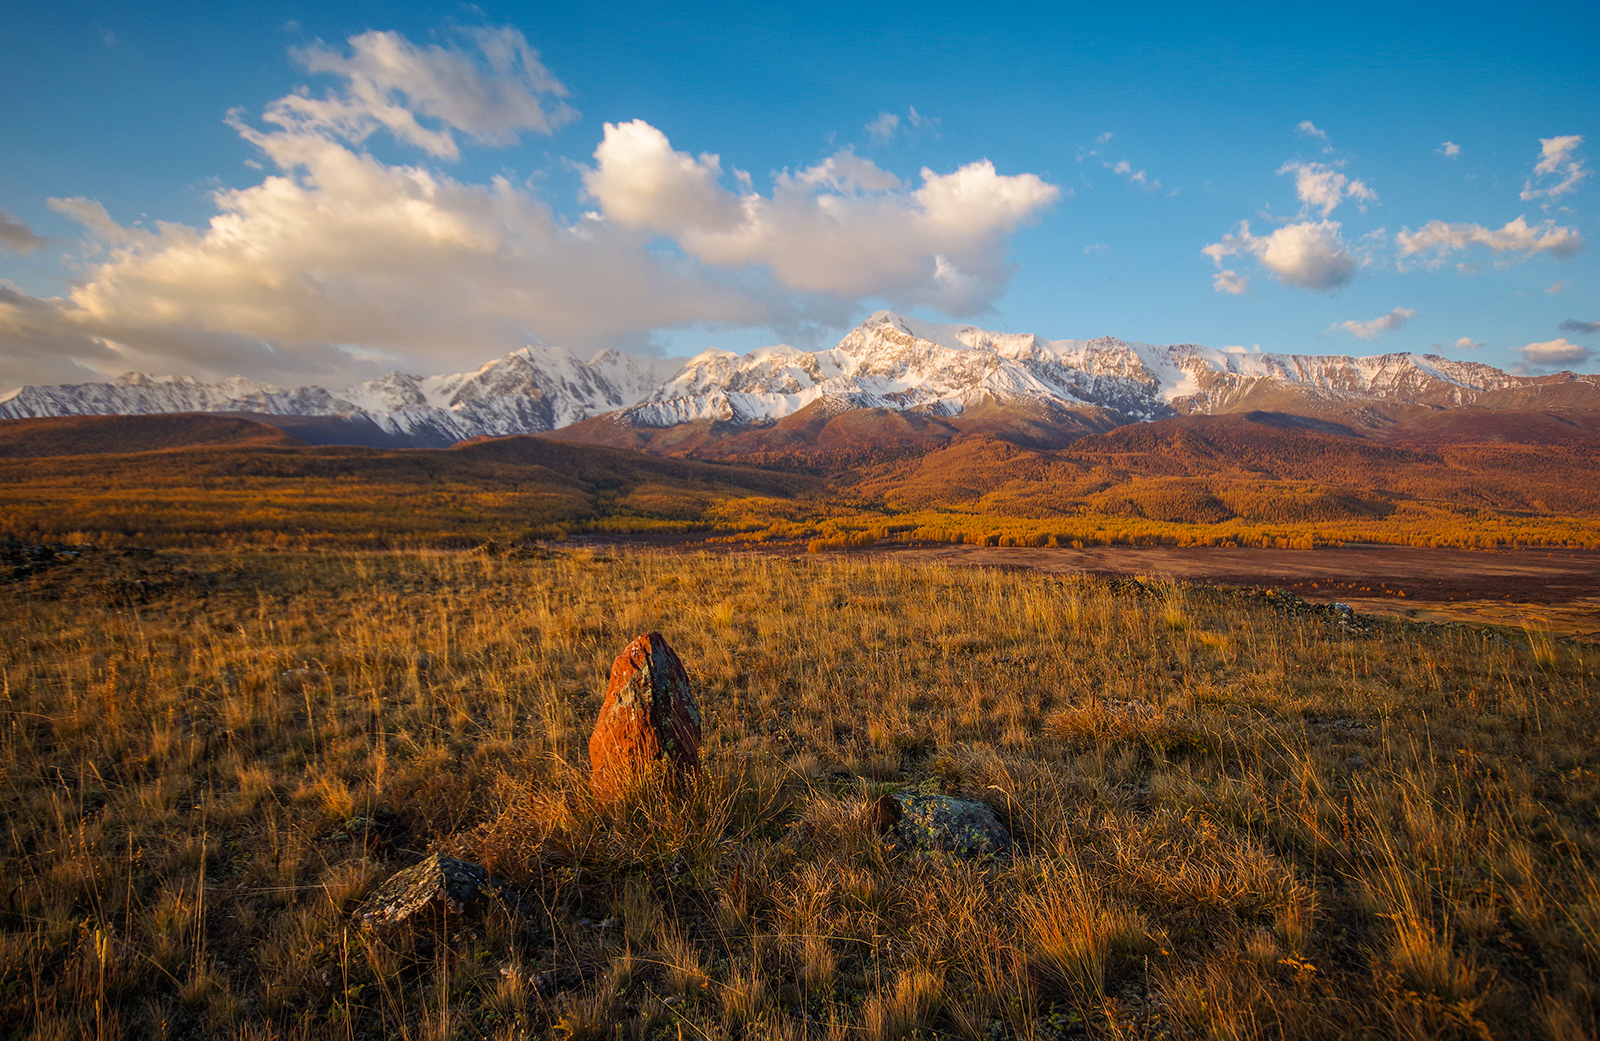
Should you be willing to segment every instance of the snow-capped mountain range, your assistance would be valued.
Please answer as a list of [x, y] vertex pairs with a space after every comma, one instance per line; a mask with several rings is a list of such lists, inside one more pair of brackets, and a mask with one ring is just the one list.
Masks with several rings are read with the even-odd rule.
[[[1364, 357], [1265, 354], [1182, 345], [1156, 346], [1113, 339], [1059, 340], [917, 321], [886, 311], [876, 313], [827, 351], [775, 346], [740, 355], [712, 348], [690, 359], [660, 359], [606, 350], [585, 361], [557, 346], [527, 346], [468, 373], [421, 377], [398, 373], [334, 391], [315, 386], [286, 389], [239, 377], [209, 384], [187, 377], [130, 373], [111, 383], [22, 387], [0, 397], [0, 418], [101, 414], [219, 412], [331, 417], [374, 426], [398, 444], [446, 444], [475, 437], [545, 432], [608, 412], [633, 427], [664, 427], [701, 419], [753, 425], [773, 422], [823, 399], [831, 411], [853, 408], [915, 409], [950, 416], [983, 401], [1046, 403], [1055, 408], [1105, 411], [1129, 422], [1182, 414], [1226, 411], [1264, 393], [1291, 393], [1297, 401], [1342, 405], [1415, 403], [1444, 407], [1470, 403], [1485, 394], [1549, 381], [1511, 375], [1488, 365], [1406, 353]], [[1600, 388], [1600, 376], [1566, 376]]]

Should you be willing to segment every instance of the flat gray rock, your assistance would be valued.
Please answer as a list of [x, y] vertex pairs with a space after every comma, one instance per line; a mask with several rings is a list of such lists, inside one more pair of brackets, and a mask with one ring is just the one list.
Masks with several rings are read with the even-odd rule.
[[903, 849], [947, 852], [963, 857], [992, 856], [1008, 852], [1013, 844], [1008, 831], [990, 806], [980, 802], [930, 794], [894, 793], [879, 800], [874, 809], [879, 826]]
[[458, 913], [480, 905], [500, 895], [500, 889], [483, 866], [460, 859], [434, 854], [422, 862], [399, 871], [379, 885], [354, 913], [356, 921], [367, 928], [399, 924], [432, 909]]

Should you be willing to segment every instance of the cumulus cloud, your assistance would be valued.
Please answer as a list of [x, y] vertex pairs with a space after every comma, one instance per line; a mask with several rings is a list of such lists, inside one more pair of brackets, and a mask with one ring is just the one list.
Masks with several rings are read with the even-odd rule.
[[1311, 290], [1331, 290], [1347, 285], [1360, 262], [1347, 248], [1340, 234], [1341, 223], [1327, 220], [1286, 225], [1265, 236], [1251, 234], [1248, 222], [1241, 222], [1236, 231], [1201, 250], [1222, 269], [1224, 257], [1241, 254], [1249, 254], [1285, 283]]
[[1458, 157], [1461, 151], [1461, 147], [1456, 143], [1449, 141], [1445, 141], [1439, 148], [1435, 150], [1437, 154], [1443, 155], [1444, 157], [1453, 159]]
[[100, 339], [79, 330], [62, 318], [57, 302], [38, 299], [23, 292], [10, 282], [0, 279], [0, 387], [29, 381], [78, 382], [94, 379], [117, 364], [117, 352]]
[[288, 167], [253, 187], [216, 193], [217, 216], [204, 228], [162, 223], [154, 233], [115, 224], [100, 207], [77, 200], [60, 200], [57, 207], [82, 219], [108, 252], [58, 309], [71, 328], [149, 357], [170, 353], [212, 370], [237, 364], [309, 372], [333, 372], [350, 361], [335, 345], [358, 345], [387, 353], [395, 364], [443, 366], [472, 362], [535, 338], [581, 347], [640, 342], [649, 328], [702, 321], [762, 324], [800, 320], [795, 303], [772, 288], [650, 253], [645, 236], [614, 222], [586, 221], [567, 226], [540, 200], [500, 177], [485, 185], [467, 184], [417, 167], [390, 166], [327, 139], [268, 136], [266, 143]]
[[670, 235], [689, 255], [719, 268], [766, 268], [785, 289], [850, 297], [877, 296], [904, 303], [928, 304], [954, 314], [976, 312], [994, 299], [1008, 275], [1003, 253], [1005, 237], [1058, 199], [1060, 190], [1032, 174], [1000, 175], [986, 159], [942, 175], [924, 167], [921, 186], [913, 190], [868, 160], [846, 150], [811, 168], [778, 176], [770, 197], [748, 191], [739, 196], [718, 185], [718, 157], [674, 151], [664, 133], [638, 120], [625, 124], [609, 124], [583, 183], [606, 217], [632, 228]]
[[1486, 345], [1482, 342], [1476, 341], [1464, 336], [1455, 341], [1453, 345], [1456, 349], [1476, 351], [1481, 349]]
[[1327, 134], [1322, 130], [1318, 128], [1309, 120], [1304, 120], [1297, 125], [1296, 131], [1300, 136], [1319, 139], [1325, 142], [1328, 140]]
[[1557, 225], [1550, 219], [1531, 226], [1521, 215], [1498, 230], [1472, 223], [1448, 223], [1438, 220], [1430, 221], [1415, 232], [1405, 228], [1395, 236], [1402, 258], [1420, 254], [1433, 254], [1436, 260], [1450, 253], [1476, 245], [1484, 246], [1497, 253], [1521, 253], [1524, 258], [1547, 252], [1559, 258], [1568, 258], [1583, 248], [1583, 239], [1576, 229]]
[[1580, 334], [1589, 334], [1600, 331], [1600, 321], [1582, 321], [1570, 319], [1561, 322], [1559, 326], [1560, 330]]
[[1341, 330], [1363, 339], [1371, 339], [1402, 326], [1417, 313], [1412, 309], [1397, 307], [1390, 312], [1368, 321], [1360, 321], [1350, 320], [1331, 324], [1326, 332]]
[[1249, 285], [1248, 279], [1231, 269], [1225, 269], [1218, 272], [1214, 277], [1213, 287], [1216, 292], [1234, 295], [1241, 295], [1248, 291]]
[[1515, 350], [1530, 371], [1550, 371], [1565, 366], [1582, 363], [1593, 357], [1595, 352], [1589, 348], [1571, 343], [1563, 337], [1551, 341], [1531, 343]]
[[[729, 191], [718, 155], [678, 153], [660, 131], [644, 122], [607, 125], [583, 184], [599, 208], [573, 222], [507, 176], [470, 184], [421, 165], [390, 165], [354, 145], [378, 127], [440, 159], [454, 154], [454, 132], [485, 142], [556, 125], [555, 85], [533, 73], [534, 55], [518, 35], [497, 31], [475, 36], [477, 86], [443, 75], [463, 51], [415, 47], [394, 34], [364, 34], [342, 55], [355, 98], [366, 100], [371, 125], [300, 108], [255, 127], [234, 113], [229, 121], [272, 169], [258, 184], [213, 193], [216, 214], [205, 226], [122, 224], [92, 199], [54, 199], [51, 207], [83, 224], [90, 243], [79, 260], [82, 277], [65, 298], [38, 299], [11, 288], [0, 302], [1, 379], [65, 378], [66, 370], [110, 374], [134, 367], [214, 376], [243, 372], [266, 379], [343, 381], [397, 368], [433, 372], [472, 364], [535, 339], [585, 350], [608, 346], [647, 350], [653, 330], [696, 325], [766, 327], [798, 342], [849, 323], [867, 296], [964, 315], [988, 307], [1008, 279], [1006, 237], [1058, 198], [1059, 190], [1031, 174], [1005, 176], [983, 161], [944, 174], [924, 169], [916, 186], [846, 149], [798, 172], [778, 174], [767, 196], [737, 170]], [[375, 114], [382, 102], [434, 120], [434, 130]], [[396, 55], [393, 70], [371, 56]]]
[[3, 209], [0, 209], [0, 249], [7, 249], [20, 253], [28, 253], [49, 241], [33, 233], [28, 226]]
[[1354, 200], [1364, 212], [1366, 202], [1377, 201], [1377, 194], [1359, 180], [1354, 180], [1322, 163], [1288, 162], [1278, 170], [1278, 174], [1294, 173], [1297, 193], [1303, 205], [1302, 215], [1312, 210], [1319, 210], [1322, 217], [1327, 218], [1338, 204], [1346, 199]]
[[[320, 98], [300, 90], [269, 105], [263, 119], [292, 132], [317, 131], [358, 144], [380, 128], [438, 158], [458, 159], [459, 149], [452, 131], [460, 131], [479, 143], [502, 146], [516, 142], [520, 130], [549, 134], [578, 115], [563, 99], [569, 92], [544, 65], [518, 29], [509, 27], [461, 30], [470, 47], [416, 46], [397, 32], [370, 31], [350, 38], [348, 53], [319, 42], [292, 52], [307, 72], [341, 77], [344, 86]], [[418, 116], [437, 122], [438, 126], [427, 126]]]
[[[1584, 139], [1581, 135], [1569, 135], [1541, 139], [1541, 155], [1520, 196], [1524, 201], [1542, 197], [1552, 199], [1576, 190], [1577, 185], [1591, 174], [1582, 159], [1575, 156]], [[1536, 181], [1545, 186], [1536, 188]]]

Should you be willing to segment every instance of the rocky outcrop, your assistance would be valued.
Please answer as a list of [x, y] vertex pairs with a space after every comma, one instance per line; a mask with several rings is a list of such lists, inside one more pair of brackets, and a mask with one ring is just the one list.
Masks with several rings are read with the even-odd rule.
[[501, 887], [493, 882], [485, 866], [435, 853], [422, 862], [400, 871], [379, 885], [354, 913], [355, 921], [368, 928], [396, 925], [421, 916], [463, 912], [484, 907], [490, 901], [502, 895]]
[[635, 638], [615, 660], [600, 714], [590, 740], [592, 779], [596, 792], [614, 795], [639, 779], [664, 770], [675, 780], [698, 770], [701, 739], [701, 715], [681, 660], [659, 633], [653, 632]]
[[937, 795], [909, 793], [894, 793], [882, 797], [872, 806], [872, 820], [895, 844], [903, 849], [951, 853], [963, 857], [994, 856], [1008, 852], [1013, 844], [1009, 832], [990, 806], [980, 802]]

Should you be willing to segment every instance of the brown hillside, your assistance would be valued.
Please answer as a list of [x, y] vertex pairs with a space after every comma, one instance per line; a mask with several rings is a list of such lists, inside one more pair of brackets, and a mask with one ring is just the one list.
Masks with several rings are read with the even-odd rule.
[[239, 418], [194, 413], [137, 416], [79, 416], [0, 420], [0, 458], [24, 458], [142, 452], [199, 447], [296, 447], [303, 443], [288, 433], [265, 424]]

